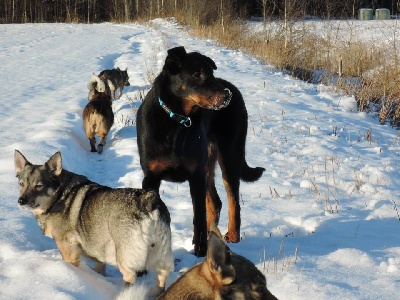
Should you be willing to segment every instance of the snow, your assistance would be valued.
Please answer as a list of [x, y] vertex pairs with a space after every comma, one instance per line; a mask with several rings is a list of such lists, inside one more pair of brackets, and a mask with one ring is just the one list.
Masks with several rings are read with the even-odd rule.
[[[325, 39], [334, 44], [334, 45], [339, 44], [343, 45], [353, 42], [361, 42], [376, 46], [393, 46], [400, 41], [400, 36], [397, 34], [400, 26], [399, 20], [371, 20], [363, 21], [352, 19], [347, 20], [330, 20], [326, 21], [304, 20], [290, 23], [291, 30], [293, 30], [310, 32]], [[283, 22], [267, 22], [265, 28], [261, 22], [248, 22], [248, 25], [253, 31], [260, 32], [264, 30], [268, 33], [275, 33], [281, 31], [283, 27]]]
[[[172, 20], [157, 19], [145, 24], [26, 24], [0, 25], [0, 63], [3, 91], [1, 96], [0, 127], [0, 191], [0, 299], [142, 299], [147, 289], [153, 285], [154, 273], [138, 279], [137, 285], [122, 292], [122, 276], [115, 267], [108, 267], [106, 278], [94, 272], [90, 262], [83, 261], [78, 268], [63, 262], [53, 240], [43, 235], [33, 215], [17, 206], [18, 188], [13, 162], [14, 150], [18, 148], [33, 164], [42, 164], [57, 151], [61, 151], [64, 169], [84, 175], [96, 182], [113, 187], [140, 187], [143, 178], [136, 144], [135, 111], [140, 104], [137, 96], [150, 88], [149, 79], [160, 71], [169, 48], [182, 45], [189, 51], [198, 51], [212, 58], [218, 66], [215, 74], [234, 83], [243, 92], [249, 115], [246, 155], [250, 166], [264, 166], [267, 170], [258, 182], [241, 184], [242, 242], [229, 245], [232, 250], [250, 259], [266, 276], [269, 290], [280, 299], [394, 299], [400, 289], [400, 225], [399, 132], [388, 125], [380, 125], [375, 115], [357, 112], [354, 98], [333, 93], [330, 87], [305, 83], [295, 79], [241, 52], [223, 48], [213, 41], [196, 39]], [[87, 100], [87, 83], [92, 74], [114, 67], [128, 68], [131, 86], [125, 89], [121, 99], [112, 103], [116, 118], [103, 154], [89, 153], [89, 143], [83, 131], [81, 115]], [[168, 286], [193, 264], [203, 260], [192, 255], [192, 207], [187, 183], [182, 184], [163, 182], [159, 193], [171, 212], [172, 243], [177, 266], [168, 281]], [[227, 228], [227, 208], [226, 197], [218, 168], [216, 183], [223, 205], [219, 227], [223, 233]], [[368, 36], [369, 28], [373, 29], [375, 42], [379, 41], [375, 23], [361, 22], [365, 27], [352, 33]], [[372, 132], [372, 139], [367, 138], [367, 132]], [[388, 41], [383, 33], [382, 42]]]

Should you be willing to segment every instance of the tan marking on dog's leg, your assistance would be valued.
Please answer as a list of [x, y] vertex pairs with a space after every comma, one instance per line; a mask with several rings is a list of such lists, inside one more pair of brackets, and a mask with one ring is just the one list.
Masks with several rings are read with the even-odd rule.
[[217, 158], [218, 150], [217, 146], [214, 142], [210, 142], [208, 146], [208, 158], [206, 166], [206, 200], [207, 222], [207, 230], [210, 231], [210, 224], [213, 223], [218, 224], [220, 212], [222, 204], [215, 187], [215, 167]]
[[216, 208], [214, 204], [213, 197], [212, 197], [210, 192], [208, 191], [207, 190], [206, 198], [206, 202], [207, 220], [207, 229], [209, 232], [210, 228], [210, 224], [213, 223], [218, 223], [218, 216], [216, 210]]
[[158, 160], [153, 160], [149, 162], [149, 168], [153, 173], [158, 174], [165, 170], [166, 169], [170, 167], [171, 167], [171, 165], [168, 161]]
[[121, 263], [117, 263], [118, 267], [120, 271], [123, 276], [123, 279], [126, 283], [135, 284], [136, 280], [136, 273], [131, 272], [133, 271], [127, 270], [127, 269], [123, 267]]
[[170, 272], [166, 270], [158, 270], [157, 273], [156, 282], [156, 286], [150, 289], [149, 295], [152, 297], [155, 297], [162, 293], [165, 289], [165, 285], [168, 278]]
[[63, 260], [77, 267], [79, 266], [81, 253], [79, 246], [75, 243], [74, 242], [70, 242], [69, 239], [65, 238], [63, 239], [56, 239], [55, 241], [58, 248], [62, 256]]
[[223, 181], [227, 194], [228, 202], [229, 206], [228, 211], [228, 231], [225, 237], [228, 242], [232, 242], [235, 243], [240, 241], [240, 235], [239, 237], [240, 228], [240, 224], [237, 224], [237, 216], [240, 215], [240, 208], [238, 204], [239, 199], [235, 199], [235, 198], [231, 190], [231, 188], [228, 182], [227, 182], [224, 177]]

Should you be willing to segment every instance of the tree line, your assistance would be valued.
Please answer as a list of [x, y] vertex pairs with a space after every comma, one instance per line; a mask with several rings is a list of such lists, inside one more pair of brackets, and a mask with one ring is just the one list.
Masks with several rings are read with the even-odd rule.
[[2, 0], [0, 5], [0, 23], [74, 22], [87, 23], [110, 22], [126, 22], [149, 19], [159, 17], [171, 17], [194, 18], [200, 24], [214, 23], [222, 13], [234, 18], [248, 18], [252, 16], [275, 18], [282, 18], [288, 14], [293, 18], [300, 18], [306, 16], [315, 16], [321, 18], [355, 18], [359, 8], [388, 8], [393, 15], [398, 13], [400, 0]]

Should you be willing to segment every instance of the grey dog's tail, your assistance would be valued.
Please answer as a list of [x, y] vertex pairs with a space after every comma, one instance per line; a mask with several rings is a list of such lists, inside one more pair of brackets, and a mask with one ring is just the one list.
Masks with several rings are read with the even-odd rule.
[[265, 168], [259, 167], [254, 167], [256, 168], [249, 167], [246, 161], [244, 161], [242, 168], [241, 176], [240, 176], [243, 181], [248, 182], [253, 182], [258, 180], [261, 176], [265, 170]]

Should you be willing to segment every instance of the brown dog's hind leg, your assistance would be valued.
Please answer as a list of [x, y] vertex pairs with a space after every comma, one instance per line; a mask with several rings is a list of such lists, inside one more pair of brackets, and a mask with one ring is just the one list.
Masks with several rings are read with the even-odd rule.
[[94, 136], [91, 138], [89, 138], [90, 145], [91, 147], [91, 152], [96, 152], [96, 140]]
[[97, 150], [98, 154], [101, 154], [103, 151], [103, 144], [99, 144]]
[[101, 154], [103, 150], [103, 148], [106, 143], [107, 134], [102, 134], [100, 137], [100, 139], [97, 151], [100, 155]]

